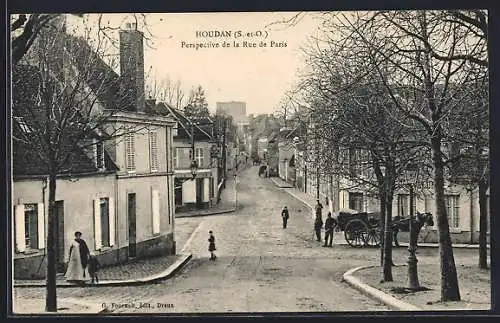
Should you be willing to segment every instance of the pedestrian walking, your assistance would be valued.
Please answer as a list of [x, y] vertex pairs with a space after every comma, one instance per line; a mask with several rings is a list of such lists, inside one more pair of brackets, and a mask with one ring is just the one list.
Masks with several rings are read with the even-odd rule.
[[321, 231], [323, 224], [323, 222], [320, 216], [316, 216], [316, 218], [314, 224], [314, 230], [316, 234], [316, 237], [317, 241], [321, 241]]
[[286, 229], [287, 225], [287, 223], [289, 216], [289, 212], [286, 205], [285, 207], [284, 205], [283, 211], [282, 209], [281, 215], [283, 223], [283, 229]]
[[96, 255], [92, 255], [89, 257], [88, 264], [88, 271], [91, 279], [91, 283], [93, 284], [95, 279], [96, 284], [97, 283], [99, 282], [98, 275], [99, 274], [97, 274], [100, 268], [100, 264], [98, 260], [95, 256]]
[[209, 237], [208, 241], [209, 243], [209, 247], [208, 249], [211, 254], [209, 260], [214, 260], [216, 259], [216, 255], [214, 253], [215, 249], [216, 251], [215, 242], [215, 236], [214, 236], [212, 231], [210, 229], [209, 233]]
[[[333, 218], [332, 217], [331, 212], [328, 212], [327, 217], [325, 221], [325, 242], [323, 246], [325, 247], [330, 246], [328, 247], [332, 247], [333, 237], [333, 231], [335, 226], [335, 222]], [[329, 244], [328, 242], [329, 239]]]
[[82, 233], [78, 231], [74, 233], [75, 238], [70, 247], [68, 261], [68, 265], [65, 277], [68, 282], [79, 283], [85, 283], [85, 271], [90, 253], [89, 249], [85, 241], [81, 239]]

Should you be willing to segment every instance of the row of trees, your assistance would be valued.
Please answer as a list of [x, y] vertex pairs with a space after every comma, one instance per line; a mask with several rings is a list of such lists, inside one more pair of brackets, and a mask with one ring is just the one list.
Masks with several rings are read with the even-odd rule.
[[[302, 140], [309, 160], [322, 175], [335, 175], [350, 179], [350, 184], [378, 196], [384, 230], [381, 256], [383, 281], [392, 281], [392, 261], [391, 208], [395, 192], [411, 183], [422, 193], [431, 192], [435, 197], [441, 271], [441, 300], [446, 301], [461, 300], [445, 203], [445, 183], [459, 183], [472, 190], [478, 187], [480, 212], [480, 267], [486, 268], [486, 207], [489, 172], [488, 153], [488, 104], [487, 17], [484, 11], [381, 11], [377, 12], [322, 13], [324, 33], [311, 41], [304, 51], [307, 67], [302, 74], [296, 89], [286, 96], [287, 111], [295, 111], [295, 121], [307, 126], [309, 130]], [[408, 169], [418, 168], [418, 177], [408, 180]]]

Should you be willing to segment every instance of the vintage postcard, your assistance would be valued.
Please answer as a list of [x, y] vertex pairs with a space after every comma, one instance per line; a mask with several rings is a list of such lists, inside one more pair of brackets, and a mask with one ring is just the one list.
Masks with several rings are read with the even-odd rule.
[[430, 11], [232, 12], [201, 13], [53, 14], [29, 13], [11, 15], [11, 200], [12, 314], [114, 314], [271, 313], [351, 313], [486, 310], [491, 309], [489, 150], [488, 12], [483, 10], [444, 10]]

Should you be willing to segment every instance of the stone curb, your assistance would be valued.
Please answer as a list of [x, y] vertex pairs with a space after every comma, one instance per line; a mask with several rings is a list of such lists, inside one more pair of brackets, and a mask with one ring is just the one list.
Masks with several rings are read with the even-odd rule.
[[[62, 285], [57, 285], [58, 288], [64, 288], [87, 287], [105, 287], [114, 286], [118, 287], [125, 286], [134, 286], [147, 284], [151, 283], [155, 283], [162, 280], [171, 278], [180, 270], [190, 261], [192, 257], [191, 253], [187, 254], [180, 254], [181, 258], [177, 260], [174, 264], [170, 265], [166, 270], [157, 274], [137, 279], [121, 280], [111, 280], [99, 282], [98, 284], [86, 284], [81, 286], [75, 285], [66, 284]], [[32, 283], [30, 284], [24, 284], [14, 285], [15, 288], [42, 287], [46, 287], [45, 283]]]
[[363, 269], [372, 268], [376, 266], [361, 266], [350, 270], [343, 274], [343, 280], [349, 284], [352, 287], [356, 289], [362, 293], [376, 300], [385, 304], [391, 308], [400, 311], [421, 311], [422, 309], [416, 306], [402, 301], [380, 290], [370, 286], [362, 282], [357, 278], [352, 275], [359, 270]]
[[225, 210], [216, 211], [207, 213], [194, 214], [190, 215], [185, 214], [185, 215], [179, 214], [181, 215], [175, 215], [175, 219], [180, 218], [197, 217], [200, 217], [214, 215], [232, 213], [244, 207], [242, 206], [238, 206], [238, 208], [233, 207], [233, 208]]

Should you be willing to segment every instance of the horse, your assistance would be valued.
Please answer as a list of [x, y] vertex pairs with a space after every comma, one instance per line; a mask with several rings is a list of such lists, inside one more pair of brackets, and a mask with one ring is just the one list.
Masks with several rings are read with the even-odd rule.
[[[395, 246], [399, 247], [399, 243], [397, 237], [399, 231], [409, 232], [410, 222], [410, 217], [404, 217], [397, 216], [393, 218], [392, 227], [393, 239]], [[416, 214], [415, 220], [412, 227], [413, 231], [413, 234], [418, 234], [424, 225], [429, 226], [434, 226], [433, 216], [431, 213], [427, 212], [422, 213], [418, 212]]]

